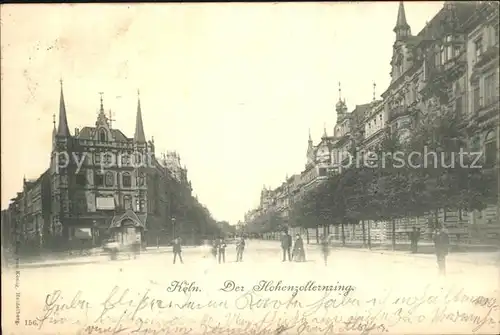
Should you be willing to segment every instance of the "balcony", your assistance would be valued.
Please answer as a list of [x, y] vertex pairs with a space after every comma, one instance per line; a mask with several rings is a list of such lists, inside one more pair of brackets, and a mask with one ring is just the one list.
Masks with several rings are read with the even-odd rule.
[[[497, 45], [493, 45], [495, 46], [490, 46], [487, 50], [478, 56], [473, 68], [475, 72], [477, 70], [481, 71], [483, 67], [484, 67], [494, 60], [497, 60], [499, 56], [499, 46]], [[495, 61], [496, 66], [498, 62], [499, 61]]]
[[432, 81], [434, 85], [448, 84], [457, 80], [465, 73], [467, 66], [466, 52], [462, 52], [462, 53], [448, 60], [443, 64], [438, 65], [433, 68], [429, 78], [431, 83]]
[[399, 106], [392, 108], [389, 113], [389, 116], [388, 121], [390, 122], [394, 120], [399, 117], [408, 115], [410, 112], [410, 110], [404, 106]]
[[498, 97], [490, 99], [478, 108], [475, 114], [475, 120], [479, 123], [488, 123], [496, 119], [497, 124], [498, 122], [498, 118], [500, 106], [500, 102]]

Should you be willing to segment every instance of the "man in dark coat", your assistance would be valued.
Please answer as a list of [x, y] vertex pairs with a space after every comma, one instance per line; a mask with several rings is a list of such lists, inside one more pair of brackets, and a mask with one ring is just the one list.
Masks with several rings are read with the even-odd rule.
[[417, 251], [418, 236], [417, 235], [418, 233], [415, 226], [413, 229], [409, 234], [410, 241], [411, 245], [411, 253], [416, 253]]
[[286, 261], [286, 257], [288, 254], [288, 258], [290, 262], [292, 260], [291, 255], [292, 238], [291, 237], [288, 233], [289, 232], [284, 232], [282, 235], [281, 242], [281, 246], [283, 253], [283, 258], [282, 262], [284, 262]]
[[245, 241], [242, 235], [238, 241], [236, 246], [237, 252], [237, 262], [241, 262], [242, 260], [243, 253], [245, 248]]
[[448, 253], [449, 249], [449, 237], [444, 227], [439, 230], [437, 230], [434, 236], [435, 250], [437, 258], [437, 261], [439, 269], [439, 273], [442, 275], [446, 275], [446, 257]]
[[218, 244], [218, 261], [220, 265], [221, 261], [221, 259], [224, 264], [225, 262], [225, 254], [226, 246], [227, 246], [223, 238], [220, 238]]
[[179, 238], [176, 238], [173, 243], [173, 252], [174, 256], [173, 261], [173, 265], [174, 263], [175, 265], [177, 256], [178, 256], [182, 264], [183, 264], [183, 261], [181, 253], [182, 253], [181, 247], [181, 243]]

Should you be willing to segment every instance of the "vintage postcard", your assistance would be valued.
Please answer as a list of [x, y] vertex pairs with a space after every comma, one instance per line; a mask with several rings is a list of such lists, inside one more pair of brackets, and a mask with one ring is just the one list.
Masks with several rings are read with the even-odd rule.
[[122, 3], [108, 4], [8, 4], [1, 7], [1, 179], [2, 334], [281, 335], [382, 334], [498, 334], [500, 330], [500, 235], [499, 2], [437, 2]]

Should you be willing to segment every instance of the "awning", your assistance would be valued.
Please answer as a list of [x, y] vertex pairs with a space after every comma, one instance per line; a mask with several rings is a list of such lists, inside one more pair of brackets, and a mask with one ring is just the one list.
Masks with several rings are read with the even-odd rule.
[[117, 215], [114, 216], [111, 223], [110, 228], [109, 226], [110, 229], [123, 227], [122, 226], [122, 224], [126, 222], [132, 224], [132, 226], [141, 228], [146, 229], [146, 226], [147, 214], [137, 214], [131, 210], [127, 210], [125, 213]]
[[96, 197], [96, 209], [99, 210], [114, 210], [115, 208], [115, 201], [114, 197]]

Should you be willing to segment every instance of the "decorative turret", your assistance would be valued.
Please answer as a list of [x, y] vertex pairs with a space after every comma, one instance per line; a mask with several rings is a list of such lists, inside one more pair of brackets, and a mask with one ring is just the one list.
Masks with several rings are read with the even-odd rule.
[[60, 92], [60, 96], [59, 117], [59, 123], [57, 132], [56, 136], [65, 138], [70, 137], [69, 127], [68, 124], [65, 105], [63, 90], [63, 82], [64, 81], [60, 80], [60, 86], [61, 84]]
[[144, 143], [146, 142], [143, 124], [140, 100], [140, 93], [138, 89], [138, 101], [136, 119], [136, 124], [134, 137], [134, 141], [137, 143]]
[[347, 112], [347, 107], [345, 101], [345, 100], [346, 99], [342, 100], [341, 91], [341, 84], [339, 81], [339, 99], [336, 105], [337, 118], [337, 122], [338, 122], [343, 119], [345, 115]]
[[52, 116], [53, 120], [52, 121], [53, 124], [52, 137], [54, 139], [57, 133], [56, 126], [56, 117], [55, 112]]
[[404, 39], [409, 36], [411, 36], [411, 31], [410, 27], [407, 22], [403, 3], [402, 0], [399, 4], [399, 7], [397, 17], [397, 21], [395, 26], [393, 30], [396, 34], [396, 40], [398, 41]]
[[103, 105], [103, 92], [100, 92], [100, 107], [96, 123], [96, 126], [105, 126], [108, 128], [109, 126], [108, 119], [105, 113]]
[[53, 129], [52, 132], [52, 147], [54, 150], [56, 143], [56, 141], [55, 141], [57, 133], [56, 124], [56, 117], [55, 112], [52, 116]]

